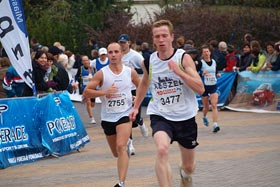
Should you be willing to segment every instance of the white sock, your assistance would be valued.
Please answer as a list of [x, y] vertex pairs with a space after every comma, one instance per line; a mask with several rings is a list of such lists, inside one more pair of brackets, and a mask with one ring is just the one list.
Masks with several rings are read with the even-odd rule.
[[183, 178], [187, 178], [190, 177], [190, 174], [187, 174], [182, 168], [181, 170], [180, 173], [181, 171], [181, 175]]
[[218, 126], [218, 124], [219, 123], [215, 122], [213, 124], [214, 127]]

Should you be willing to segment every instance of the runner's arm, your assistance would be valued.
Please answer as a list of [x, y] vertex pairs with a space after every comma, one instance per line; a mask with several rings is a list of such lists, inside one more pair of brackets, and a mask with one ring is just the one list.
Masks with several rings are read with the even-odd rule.
[[131, 120], [135, 120], [138, 113], [138, 109], [140, 106], [148, 90], [150, 84], [149, 77], [148, 73], [144, 65], [144, 63], [142, 63], [142, 65], [143, 73], [144, 73], [142, 78], [137, 88], [135, 101], [134, 102], [134, 106], [129, 116]]
[[100, 89], [96, 89], [97, 87], [101, 87], [103, 83], [103, 72], [101, 71], [97, 71], [99, 72], [95, 73], [93, 77], [86, 87], [83, 93], [83, 97], [88, 98], [95, 98], [97, 97], [107, 95], [105, 94], [115, 93], [118, 89], [114, 84], [109, 87], [108, 89], [104, 90]]
[[186, 84], [194, 91], [201, 95], [204, 91], [204, 87], [201, 78], [198, 73], [196, 69], [195, 64], [189, 54], [184, 54], [182, 61], [182, 68], [178, 68], [180, 67], [174, 61], [170, 61], [169, 64], [170, 69], [174, 71], [177, 75], [181, 77], [185, 83]]

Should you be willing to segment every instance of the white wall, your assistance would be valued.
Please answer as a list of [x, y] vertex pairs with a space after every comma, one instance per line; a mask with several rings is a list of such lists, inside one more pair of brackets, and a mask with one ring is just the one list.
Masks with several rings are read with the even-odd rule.
[[149, 21], [151, 15], [152, 19], [154, 18], [154, 12], [158, 12], [160, 11], [160, 7], [156, 4], [142, 4], [144, 5], [138, 4], [135, 5], [131, 6], [131, 10], [134, 14], [135, 11], [135, 13], [133, 17], [133, 21], [136, 25], [137, 24], [142, 20], [145, 24], [145, 22]]

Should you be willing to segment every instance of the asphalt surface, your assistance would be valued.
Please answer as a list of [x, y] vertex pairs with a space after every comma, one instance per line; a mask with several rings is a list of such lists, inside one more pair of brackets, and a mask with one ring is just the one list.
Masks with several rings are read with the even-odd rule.
[[[195, 187], [280, 187], [280, 114], [268, 114], [237, 112], [227, 110], [219, 111], [219, 123], [221, 127], [221, 131], [216, 134], [212, 134], [212, 126], [205, 127], [202, 122], [202, 111], [197, 114], [197, 121], [199, 128], [198, 141], [200, 145], [197, 148], [197, 167], [193, 177]], [[94, 113], [97, 124], [89, 124], [89, 120], [86, 112], [85, 105], [78, 102], [74, 102], [91, 140], [87, 145], [78, 152], [69, 154], [58, 158], [48, 158], [31, 163], [19, 165], [0, 170], [0, 187], [34, 187], [47, 186], [70, 187], [113, 187], [117, 181], [116, 159], [112, 155], [105, 139], [100, 123], [100, 104], [95, 104]], [[155, 154], [155, 147], [151, 135], [147, 138], [142, 137], [139, 128], [134, 128], [133, 132], [136, 155], [131, 157], [126, 183], [126, 187], [157, 187], [158, 185], [154, 170]], [[180, 178], [178, 172], [178, 166], [180, 162], [180, 154], [177, 144], [173, 143], [170, 148], [170, 161], [173, 173], [173, 187], [179, 187]], [[142, 110], [145, 123], [149, 126], [149, 118], [145, 114], [145, 106]], [[211, 113], [209, 113], [209, 119], [211, 125]]]

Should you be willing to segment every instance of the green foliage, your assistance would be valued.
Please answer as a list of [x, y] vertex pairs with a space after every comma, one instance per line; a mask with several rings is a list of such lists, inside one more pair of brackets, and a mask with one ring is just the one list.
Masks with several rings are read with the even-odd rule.
[[[30, 39], [34, 37], [38, 39], [41, 44], [49, 46], [58, 41], [68, 49], [76, 53], [89, 54], [88, 47], [88, 39], [93, 38], [98, 42], [101, 47], [106, 47], [109, 43], [117, 40], [118, 36], [122, 33], [126, 33], [130, 35], [132, 42], [140, 41], [152, 43], [151, 32], [152, 19], [147, 23], [141, 23], [135, 26], [131, 21], [133, 15], [130, 12], [131, 0], [126, 3], [116, 3], [112, 0], [26, 0], [23, 1], [27, 23], [27, 27]], [[171, 20], [175, 28], [175, 37], [182, 35], [186, 37], [184, 38], [195, 40], [197, 47], [211, 39], [223, 40], [231, 43], [237, 46], [241, 46], [244, 33], [248, 32], [252, 34], [263, 43], [270, 40], [279, 41], [280, 25], [280, 21], [279, 8], [280, 0], [207, 0], [195, 1], [197, 4], [187, 3], [192, 1], [182, 0], [163, 0], [159, 2], [163, 8], [161, 12], [155, 15], [155, 19], [167, 19]], [[271, 7], [272, 5], [277, 8], [257, 8], [252, 5], [259, 6]], [[223, 4], [240, 5], [238, 6], [220, 6]], [[208, 6], [211, 5], [219, 4], [219, 6]]]
[[51, 46], [54, 42], [58, 41], [62, 43], [68, 49], [74, 52], [84, 53], [87, 47], [87, 41], [89, 37], [90, 37], [86, 31], [85, 27], [90, 27], [94, 28], [98, 31], [102, 30], [104, 26], [104, 15], [108, 11], [110, 11], [111, 5], [115, 1], [111, 0], [106, 1], [102, 0], [95, 1], [91, 0], [78, 0], [74, 1], [68, 0], [27, 0], [23, 1], [26, 17], [27, 23], [27, 27], [29, 34], [30, 39], [34, 37], [38, 39], [40, 43], [47, 46]]

